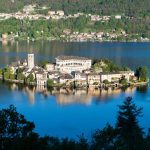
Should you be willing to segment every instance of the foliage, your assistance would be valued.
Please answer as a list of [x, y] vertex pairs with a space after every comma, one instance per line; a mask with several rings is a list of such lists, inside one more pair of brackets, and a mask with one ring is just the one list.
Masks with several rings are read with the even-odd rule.
[[14, 138], [15, 139], [21, 138], [29, 136], [30, 132], [31, 134], [33, 129], [34, 129], [34, 125], [33, 123], [26, 120], [23, 115], [22, 115], [17, 112], [15, 107], [11, 105], [8, 109], [4, 109], [0, 110], [0, 138], [1, 140], [0, 145], [1, 143], [0, 148], [7, 146], [7, 140], [9, 139], [13, 142], [11, 143], [15, 142]]
[[4, 78], [5, 80], [9, 79], [13, 79], [11, 80], [15, 79], [15, 76], [11, 68], [8, 67], [3, 69]]
[[103, 72], [109, 72], [107, 73], [112, 72], [117, 72], [123, 70], [123, 69], [118, 66], [111, 61], [107, 59], [103, 59], [105, 60], [96, 60], [93, 62], [93, 66], [94, 70], [101, 70], [101, 68]]
[[116, 142], [117, 138], [117, 134], [116, 129], [111, 126], [112, 125], [107, 124], [105, 128], [104, 129], [95, 131], [95, 133], [93, 135], [93, 144], [92, 146], [93, 150], [102, 150], [104, 149], [109, 150], [113, 150], [117, 148]]
[[27, 78], [25, 79], [25, 83], [30, 84], [30, 83], [34, 83], [35, 82], [35, 78], [34, 78], [33, 74], [29, 74]]
[[54, 84], [53, 80], [49, 79], [48, 78], [47, 85], [49, 87], [55, 86], [54, 85]]
[[143, 131], [141, 127], [139, 126], [138, 121], [138, 117], [140, 117], [142, 112], [142, 108], [137, 108], [137, 106], [132, 102], [132, 98], [130, 97], [129, 97], [124, 101], [123, 105], [119, 106], [119, 109], [117, 122], [116, 126], [118, 133], [120, 142], [122, 143], [122, 147], [123, 147], [128, 150], [134, 150], [141, 149], [143, 137]]
[[3, 69], [0, 69], [0, 75], [3, 75]]
[[48, 61], [42, 61], [41, 66], [46, 69], [46, 65], [48, 64]]
[[103, 83], [105, 84], [109, 84], [109, 81], [108, 80], [104, 80]]
[[119, 83], [123, 85], [127, 85], [128, 83], [127, 79], [124, 78], [120, 80]]
[[[46, 14], [50, 10], [64, 10], [66, 14], [82, 13], [89, 14], [109, 15], [113, 16], [117, 15], [121, 15], [123, 19], [118, 20], [113, 17], [108, 21], [104, 22], [100, 21], [96, 22], [91, 22], [89, 17], [81, 16], [78, 18], [55, 20], [47, 20], [41, 19], [37, 21], [30, 21], [29, 19], [23, 20], [10, 19], [2, 21], [0, 21], [0, 34], [5, 33], [18, 34], [20, 39], [34, 38], [36, 39], [45, 38], [45, 37], [50, 39], [57, 38], [59, 39], [61, 34], [62, 34], [64, 29], [70, 29], [73, 33], [74, 31], [83, 32], [96, 32], [103, 31], [113, 33], [114, 29], [116, 33], [120, 33], [121, 30], [125, 31], [128, 35], [127, 37], [119, 37], [115, 40], [121, 40], [126, 41], [136, 39], [140, 40], [140, 38], [150, 38], [150, 13], [149, 9], [150, 5], [150, 0], [123, 0], [125, 1], [119, 0], [55, 0], [57, 1], [51, 0], [0, 0], [0, 12], [14, 12], [20, 10], [22, 11], [23, 7], [28, 4], [32, 4], [37, 3], [37, 8], [35, 11], [42, 14]], [[37, 9], [43, 6], [47, 6], [47, 9]]]
[[148, 70], [146, 66], [141, 66], [143, 67], [139, 67], [136, 71], [136, 76], [137, 76], [139, 81], [143, 82], [147, 82], [148, 80]]
[[17, 80], [25, 80], [25, 77], [23, 73], [18, 73], [17, 76]]
[[[46, 19], [32, 20], [32, 21], [27, 19], [21, 20], [12, 19], [4, 20], [0, 21], [0, 34], [7, 33], [8, 33], [8, 36], [13, 36], [18, 35], [18, 39], [25, 39], [30, 38], [28, 39], [33, 39], [33, 38], [38, 40], [41, 39], [58, 39], [62, 38], [60, 36], [64, 34], [64, 30], [68, 29], [72, 32], [70, 33], [77, 32], [82, 33], [101, 32], [99, 31], [106, 33], [108, 32], [114, 34], [121, 34], [120, 29], [125, 31], [128, 35], [129, 36], [125, 37], [121, 36], [120, 39], [115, 39], [118, 40], [123, 41], [127, 41], [136, 39], [141, 40], [141, 37], [150, 38], [150, 29], [149, 25], [150, 23], [150, 19], [140, 18], [132, 19], [126, 18], [119, 20], [114, 20], [113, 22], [111, 18], [110, 21], [106, 22], [98, 21], [100, 22], [93, 22], [89, 20], [91, 19], [84, 17], [86, 16], [81, 16], [78, 18], [63, 19], [57, 20], [44, 20]], [[107, 35], [105, 38], [108, 39]], [[114, 32], [112, 31], [115, 30]]]
[[24, 69], [25, 68], [18, 68], [16, 71], [17, 74], [22, 73], [23, 73]]
[[149, 8], [150, 4], [149, 0], [142, 0], [144, 1], [138, 0], [133, 0], [135, 1], [127, 0], [123, 0], [125, 1], [119, 0], [68, 0], [43, 0], [21, 0], [23, 1], [17, 0], [1, 0], [0, 3], [0, 11], [3, 12], [12, 12], [17, 11], [23, 8], [24, 5], [28, 4], [32, 4], [36, 3], [40, 6], [47, 6], [51, 8], [51, 10], [64, 10], [66, 14], [71, 14], [81, 12], [93, 14], [107, 15], [114, 14], [123, 14], [131, 16], [135, 16], [139, 15], [140, 16], [144, 16], [149, 15]]

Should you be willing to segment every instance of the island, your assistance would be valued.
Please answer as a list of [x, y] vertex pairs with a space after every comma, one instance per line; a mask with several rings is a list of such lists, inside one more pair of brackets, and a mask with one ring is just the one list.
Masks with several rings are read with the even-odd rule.
[[0, 77], [2, 81], [9, 82], [22, 83], [22, 84], [38, 86], [51, 87], [63, 87], [84, 88], [93, 87], [97, 88], [114, 87], [120, 87], [147, 84], [149, 80], [148, 77], [148, 69], [144, 66], [138, 68], [134, 71], [127, 67], [120, 67], [115, 64], [111, 61], [106, 59], [94, 60], [85, 57], [73, 56], [59, 56], [55, 58], [56, 62], [54, 63], [46, 62], [39, 66], [35, 64], [34, 59], [34, 54], [28, 54], [27, 60], [21, 62], [19, 61], [13, 62], [5, 68], [0, 69]]

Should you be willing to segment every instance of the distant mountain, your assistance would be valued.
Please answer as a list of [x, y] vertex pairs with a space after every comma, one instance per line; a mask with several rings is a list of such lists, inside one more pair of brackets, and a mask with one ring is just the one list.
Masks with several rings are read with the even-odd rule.
[[115, 14], [124, 14], [133, 16], [146, 15], [150, 15], [150, 0], [0, 0], [0, 12], [13, 12], [22, 9], [24, 5], [31, 4], [35, 4], [35, 3], [40, 6], [47, 6], [51, 8], [53, 10], [64, 10], [67, 14], [80, 12], [91, 13], [106, 15]]

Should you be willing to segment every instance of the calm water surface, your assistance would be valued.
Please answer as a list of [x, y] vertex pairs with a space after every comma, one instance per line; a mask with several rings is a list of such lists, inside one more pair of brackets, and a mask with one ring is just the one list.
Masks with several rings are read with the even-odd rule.
[[[18, 86], [14, 84], [5, 84], [0, 82], [0, 108], [4, 108], [12, 104], [16, 106], [18, 111], [24, 114], [27, 119], [35, 122], [36, 127], [35, 131], [37, 131], [41, 136], [45, 135], [49, 135], [61, 137], [66, 137], [75, 138], [83, 132], [88, 138], [94, 130], [99, 128], [103, 128], [107, 122], [115, 125], [116, 118], [118, 109], [118, 105], [122, 104], [123, 100], [128, 96], [132, 96], [135, 101], [136, 105], [143, 107], [143, 112], [144, 116], [140, 119], [140, 123], [142, 127], [146, 128], [150, 127], [150, 87], [130, 88], [122, 91], [118, 89], [112, 91], [110, 88], [108, 91], [102, 90], [104, 91], [95, 90], [91, 89], [79, 91], [72, 91], [69, 89], [63, 90], [65, 89], [56, 90], [55, 88], [53, 91], [49, 92], [39, 88], [40, 87], [34, 88], [24, 87]], [[36, 61], [37, 65], [38, 64], [45, 60], [51, 61], [55, 61], [55, 57], [59, 55], [75, 55], [88, 57], [93, 58], [108, 58], [112, 60], [119, 65], [128, 66], [134, 69], [141, 65], [145, 65], [150, 69], [150, 43], [87, 43], [89, 42], [81, 43], [75, 43], [53, 42], [41, 41], [39, 42], [18, 42], [20, 43], [14, 42], [8, 43], [6, 42], [0, 43], [0, 68], [8, 64], [13, 61], [26, 59], [27, 52], [28, 53], [34, 52]]]

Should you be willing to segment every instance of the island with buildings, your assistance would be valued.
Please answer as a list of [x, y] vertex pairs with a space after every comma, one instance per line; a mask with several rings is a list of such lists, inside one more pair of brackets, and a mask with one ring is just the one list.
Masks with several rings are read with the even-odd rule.
[[84, 57], [74, 56], [59, 56], [55, 58], [56, 62], [54, 63], [45, 63], [44, 65], [40, 66], [35, 64], [34, 59], [34, 54], [28, 54], [27, 58], [28, 59], [23, 62], [17, 61], [12, 63], [6, 67], [2, 69], [0, 69], [0, 77], [3, 81], [8, 82], [22, 83], [22, 84], [39, 86], [48, 87], [65, 87], [82, 88], [93, 87], [97, 88], [112, 87], [119, 87], [135, 85], [147, 84], [148, 82], [148, 75], [147, 68], [145, 67], [139, 67], [135, 72], [126, 67], [122, 68], [120, 68], [108, 60], [101, 60], [93, 61], [92, 59]]

